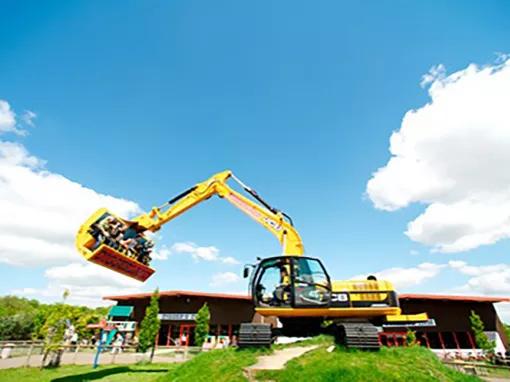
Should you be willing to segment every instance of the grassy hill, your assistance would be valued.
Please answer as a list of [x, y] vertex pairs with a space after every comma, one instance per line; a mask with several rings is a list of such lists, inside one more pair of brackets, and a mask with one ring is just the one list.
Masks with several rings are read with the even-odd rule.
[[[287, 363], [286, 368], [278, 371], [261, 371], [256, 374], [257, 381], [293, 382], [374, 381], [416, 382], [425, 381], [453, 381], [464, 382], [481, 380], [457, 372], [443, 365], [436, 356], [426, 349], [418, 347], [406, 348], [385, 348], [378, 352], [364, 352], [347, 350], [343, 348], [336, 348], [331, 354], [325, 350], [333, 343], [331, 338], [323, 336], [305, 342], [305, 344], [317, 344], [318, 348]], [[247, 381], [242, 370], [247, 366], [255, 364], [258, 356], [271, 353], [268, 349], [255, 349], [239, 350], [231, 349], [215, 350], [200, 354], [184, 364], [123, 365], [106, 365], [94, 370], [89, 366], [65, 366], [55, 369], [24, 368], [0, 370], [0, 382], [83, 382], [87, 381], [104, 382], [185, 382], [217, 381], [228, 382]], [[280, 349], [284, 346], [278, 345], [274, 349]]]
[[[256, 374], [257, 381], [297, 382], [302, 381], [308, 382], [359, 381], [411, 381], [415, 382], [426, 381], [456, 381], [461, 382], [480, 381], [478, 378], [462, 374], [443, 365], [434, 354], [426, 349], [418, 347], [408, 348], [386, 348], [378, 352], [365, 352], [355, 351], [338, 348], [330, 354], [325, 350], [332, 344], [332, 340], [325, 338], [312, 341], [320, 344], [319, 348], [289, 362], [284, 370], [276, 371], [261, 371]], [[246, 380], [243, 374], [243, 368], [255, 363], [256, 359], [264, 351], [227, 349], [200, 354], [192, 360], [173, 369], [166, 375], [161, 377], [157, 382], [217, 381], [230, 382]]]

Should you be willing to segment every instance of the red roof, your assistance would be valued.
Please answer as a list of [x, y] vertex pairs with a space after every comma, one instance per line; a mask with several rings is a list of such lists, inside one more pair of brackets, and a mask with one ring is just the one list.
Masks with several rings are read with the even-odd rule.
[[[500, 302], [510, 302], [510, 297], [471, 296], [457, 295], [420, 294], [402, 293], [404, 294], [399, 294], [399, 299], [420, 300], [433, 300], [454, 301], [477, 302], [497, 303]], [[251, 297], [248, 295], [203, 292], [187, 291], [161, 291], [159, 296], [178, 297], [194, 297], [213, 298], [250, 301]], [[109, 296], [105, 296], [102, 298], [106, 300], [121, 301], [139, 299], [147, 299], [151, 297], [152, 292], [150, 293], [144, 293], [125, 295]]]
[[399, 294], [399, 299], [409, 299], [416, 300], [414, 299], [431, 300], [459, 301], [474, 302], [484, 302], [491, 303], [506, 302], [510, 302], [510, 297], [501, 297], [479, 296], [450, 295], [423, 294], [407, 294]]
[[[178, 297], [194, 297], [217, 298], [221, 299], [242, 300], [251, 301], [252, 298], [248, 295], [233, 294], [215, 293], [200, 292], [188, 291], [160, 291], [159, 294], [161, 296]], [[121, 300], [144, 299], [152, 297], [152, 292], [150, 293], [143, 293], [127, 295], [109, 296], [104, 296], [103, 299], [108, 300], [120, 301]]]

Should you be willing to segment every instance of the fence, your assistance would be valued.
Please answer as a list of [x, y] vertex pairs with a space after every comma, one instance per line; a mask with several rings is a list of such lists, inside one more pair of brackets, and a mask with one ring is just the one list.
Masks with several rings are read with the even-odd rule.
[[[93, 365], [97, 352], [97, 346], [80, 344], [74, 345], [61, 345], [53, 352], [49, 354], [45, 354], [45, 345], [43, 341], [0, 341], [0, 351], [2, 354], [0, 361], [0, 368], [27, 367], [37, 367], [46, 366], [51, 361], [53, 356], [57, 354], [61, 356], [61, 364], [66, 365]], [[150, 353], [136, 353], [136, 346], [130, 345], [121, 346], [103, 345], [99, 354], [98, 363], [102, 365], [111, 364], [131, 364], [141, 362], [148, 362], [150, 359]], [[189, 347], [175, 347], [170, 349], [158, 350], [155, 355], [154, 360], [158, 362], [182, 362], [187, 360], [201, 350], [199, 348]]]
[[470, 362], [455, 360], [457, 361], [442, 361], [447, 365], [459, 371], [469, 374], [477, 375], [482, 376], [486, 376], [491, 374], [495, 372], [506, 377], [510, 376], [510, 366], [497, 365], [481, 362]]

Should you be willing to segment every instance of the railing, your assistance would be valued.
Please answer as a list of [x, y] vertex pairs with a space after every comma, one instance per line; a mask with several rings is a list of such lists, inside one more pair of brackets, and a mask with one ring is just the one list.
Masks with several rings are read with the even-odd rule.
[[[25, 341], [0, 341], [0, 369], [4, 368], [23, 367], [41, 367], [46, 366], [59, 357], [61, 364], [70, 365], [86, 364], [93, 365], [96, 357], [99, 364], [127, 364], [141, 362], [145, 362], [150, 360], [150, 351], [146, 353], [138, 353], [136, 345], [124, 345], [120, 346], [112, 345], [101, 345], [101, 350], [98, 355], [98, 345], [87, 344], [65, 345], [59, 345], [50, 351], [46, 351], [47, 347], [44, 341]], [[155, 359], [159, 362], [181, 362], [186, 361], [203, 350], [199, 347], [185, 346], [173, 346], [171, 347], [158, 347], [155, 351]]]
[[510, 366], [497, 365], [481, 362], [475, 362], [456, 360], [443, 360], [443, 363], [455, 369], [468, 374], [478, 375], [482, 376], [486, 376], [490, 374], [489, 370], [499, 370], [510, 376]]

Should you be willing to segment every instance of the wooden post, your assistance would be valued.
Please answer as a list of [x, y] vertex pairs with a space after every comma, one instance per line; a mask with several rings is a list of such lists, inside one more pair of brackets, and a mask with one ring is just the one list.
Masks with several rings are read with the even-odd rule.
[[443, 357], [446, 357], [447, 353], [446, 354], [446, 350], [443, 339], [442, 334], [441, 332], [438, 332], [438, 336], [440, 341], [441, 346], [443, 350]]
[[115, 360], [116, 358], [117, 352], [116, 348], [112, 347], [112, 351], [113, 351], [111, 360], [111, 364], [115, 364]]
[[467, 333], [470, 343], [472, 347], [473, 351], [476, 351], [476, 345], [470, 332], [468, 331]]
[[30, 347], [28, 351], [27, 357], [25, 365], [25, 367], [29, 367], [30, 365], [30, 361], [33, 350], [34, 344], [33, 346], [33, 342], [30, 346]]
[[81, 344], [80, 346], [79, 342], [76, 346], [72, 361], [73, 366], [75, 364], [77, 355], [80, 349]]
[[428, 349], [430, 349], [430, 345], [427, 334], [424, 331], [423, 336], [423, 337], [425, 340], [426, 345]]
[[169, 347], [170, 345], [171, 333], [172, 325], [169, 325], [168, 328], [167, 337], [166, 346]]
[[458, 350], [460, 350], [460, 346], [458, 340], [458, 339], [455, 332], [452, 332], [453, 336], [457, 349]]

